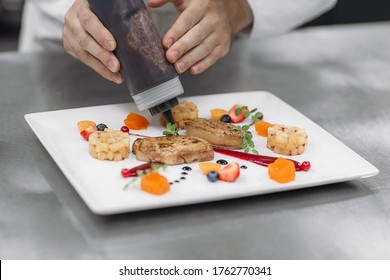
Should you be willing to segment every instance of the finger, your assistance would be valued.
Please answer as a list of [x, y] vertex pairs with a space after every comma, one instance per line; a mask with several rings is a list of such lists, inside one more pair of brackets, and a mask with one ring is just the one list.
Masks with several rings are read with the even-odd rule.
[[108, 80], [112, 81], [119, 84], [123, 82], [123, 78], [121, 76], [119, 72], [114, 73], [112, 72], [103, 64], [99, 60], [89, 53], [82, 49], [78, 48], [73, 48], [69, 53], [76, 58], [94, 70], [99, 74]]
[[192, 66], [212, 53], [212, 52], [217, 45], [218, 47], [218, 37], [212, 34], [212, 35], [208, 37], [200, 44], [193, 48], [185, 54], [174, 64], [176, 70], [179, 74], [184, 72]]
[[203, 14], [199, 7], [190, 8], [190, 7], [183, 11], [175, 22], [172, 26], [167, 32], [163, 38], [163, 43], [164, 47], [169, 48], [180, 38], [198, 23], [202, 18]]
[[98, 43], [108, 51], [113, 51], [116, 47], [116, 42], [114, 38], [110, 32], [109, 32], [92, 11], [88, 9], [83, 9], [79, 16], [79, 20], [81, 27], [93, 37], [96, 41]]
[[64, 41], [64, 47], [68, 52], [68, 53], [93, 69], [102, 76], [107, 79], [113, 81], [117, 83], [122, 83], [123, 80], [119, 72], [114, 73], [109, 70], [100, 60], [95, 57], [90, 53], [81, 48], [77, 41], [77, 39], [71, 36], [74, 35], [65, 28], [64, 29], [64, 35], [69, 39]]
[[226, 48], [220, 45], [218, 45], [209, 55], [192, 66], [190, 67], [189, 72], [192, 74], [199, 74], [203, 72], [213, 65], [221, 58], [227, 54]]
[[[181, 56], [186, 54], [190, 50], [199, 45], [212, 33], [213, 27], [210, 25], [202, 23], [203, 21], [196, 25], [189, 31], [185, 34], [169, 48], [166, 54], [167, 58], [171, 63], [175, 63]], [[208, 43], [207, 41], [206, 46], [207, 48]], [[211, 49], [208, 51], [211, 52]]]
[[88, 53], [86, 51], [85, 55], [88, 56], [88, 65], [99, 74], [108, 80], [112, 81], [118, 84], [121, 84], [123, 81], [123, 79], [120, 73], [118, 72], [114, 73], [112, 72], [104, 65], [97, 59]]
[[95, 41], [88, 33], [82, 32], [77, 39], [81, 48], [85, 51], [92, 55], [113, 72], [118, 72], [120, 68], [120, 64], [118, 60], [114, 54], [112, 52], [108, 51]]
[[[114, 54], [110, 51], [108, 51], [99, 44], [95, 40], [83, 27], [80, 22], [76, 20], [72, 20], [72, 18], [68, 18], [63, 30], [64, 42], [68, 42], [73, 45], [74, 53], [79, 53], [83, 54], [83, 52], [77, 50], [78, 47], [89, 53], [99, 60], [108, 68], [113, 72], [118, 72], [120, 68], [120, 64], [118, 60]], [[67, 27], [69, 24], [70, 28]]]

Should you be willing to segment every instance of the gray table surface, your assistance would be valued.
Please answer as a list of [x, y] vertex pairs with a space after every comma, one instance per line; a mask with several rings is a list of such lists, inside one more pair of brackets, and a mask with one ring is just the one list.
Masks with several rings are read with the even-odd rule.
[[267, 90], [278, 96], [324, 128], [377, 167], [381, 171], [376, 177], [280, 193], [201, 204], [109, 216], [100, 216], [92, 214], [24, 120], [24, 115], [33, 112], [128, 102], [129, 98], [124, 87], [106, 81], [77, 61], [64, 53], [44, 54], [19, 54], [11, 52], [0, 55], [0, 259], [390, 259], [390, 39], [390, 22], [324, 27], [301, 30], [267, 41], [247, 43], [237, 41], [229, 55], [206, 73], [198, 76], [183, 75], [182, 79], [187, 95], [253, 90]]

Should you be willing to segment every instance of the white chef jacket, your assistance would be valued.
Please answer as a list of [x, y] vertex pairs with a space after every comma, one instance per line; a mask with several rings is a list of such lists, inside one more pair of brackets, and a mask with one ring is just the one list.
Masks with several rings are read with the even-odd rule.
[[[253, 25], [249, 33], [249, 38], [255, 40], [277, 35], [284, 33], [318, 16], [333, 7], [337, 0], [247, 0], [251, 9], [253, 17]], [[65, 14], [72, 4], [74, 0], [26, 0], [23, 15], [18, 49], [22, 52], [53, 51], [62, 50], [62, 30]], [[157, 27], [161, 35], [165, 33], [177, 17], [178, 13], [173, 6], [170, 4], [160, 8], [152, 9], [152, 14]]]

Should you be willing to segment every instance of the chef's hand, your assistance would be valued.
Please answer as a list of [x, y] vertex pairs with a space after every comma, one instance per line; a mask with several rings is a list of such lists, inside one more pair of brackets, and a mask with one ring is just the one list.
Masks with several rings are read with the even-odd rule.
[[105, 78], [119, 84], [123, 82], [123, 78], [119, 72], [120, 66], [118, 59], [113, 53], [117, 43], [111, 33], [107, 30], [96, 16], [91, 10], [87, 0], [75, 0], [73, 6], [66, 12], [63, 30], [63, 45], [67, 52], [84, 63], [89, 66]]
[[167, 32], [163, 38], [163, 44], [167, 49], [166, 56], [169, 61], [174, 64], [175, 68], [178, 73], [182, 73], [187, 70], [194, 75], [204, 71], [229, 52], [234, 35], [238, 32], [248, 27], [252, 24], [252, 15], [247, 0], [148, 0], [148, 7], [159, 7], [169, 2], [174, 4], [181, 14], [173, 25]]
[[[166, 55], [168, 60], [173, 64], [179, 74], [189, 69], [190, 73], [195, 74], [201, 73], [212, 65], [229, 51], [234, 34], [245, 28], [251, 24], [251, 14], [246, 0], [162, 0], [148, 0], [149, 7], [158, 7], [172, 1], [181, 13], [178, 19], [163, 38], [163, 44], [168, 49]], [[93, 69], [107, 79], [122, 84], [123, 79], [119, 72], [120, 64], [113, 51], [116, 47], [116, 42], [112, 35], [102, 24], [91, 10], [87, 0], [76, 0], [65, 16], [65, 21], [63, 31], [63, 40], [64, 48], [72, 55]]]

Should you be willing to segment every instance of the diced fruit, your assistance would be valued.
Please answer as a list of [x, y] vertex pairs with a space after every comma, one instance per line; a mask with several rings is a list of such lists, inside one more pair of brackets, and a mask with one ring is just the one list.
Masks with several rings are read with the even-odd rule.
[[169, 191], [170, 189], [170, 185], [166, 177], [165, 177], [161, 175], [157, 172], [151, 172], [142, 177], [141, 182], [141, 190], [152, 194], [159, 195], [163, 194]]
[[255, 129], [258, 135], [265, 137], [269, 136], [268, 135], [268, 128], [272, 126], [272, 124], [268, 122], [263, 121], [259, 121], [255, 123]]
[[125, 125], [130, 129], [137, 130], [145, 129], [148, 127], [149, 123], [149, 121], [143, 116], [133, 112], [131, 112], [126, 118], [124, 121]]
[[86, 129], [80, 132], [80, 135], [87, 141], [89, 140], [89, 136], [96, 131], [97, 131], [96, 125], [93, 125], [86, 128]]
[[92, 157], [101, 160], [116, 161], [120, 161], [128, 158], [130, 150], [130, 140], [129, 135], [118, 130], [105, 129], [104, 131], [96, 131], [89, 136], [89, 152]]
[[206, 175], [210, 172], [214, 171], [218, 171], [220, 169], [221, 165], [217, 163], [211, 162], [200, 162], [198, 165], [204, 175]]
[[210, 110], [210, 111], [212, 119], [216, 120], [220, 120], [223, 115], [227, 115], [228, 113], [228, 111], [224, 109], [214, 109]]
[[305, 130], [298, 127], [275, 124], [268, 128], [267, 144], [267, 148], [278, 154], [291, 156], [303, 154], [307, 145], [308, 135]]
[[88, 127], [92, 126], [96, 126], [96, 123], [92, 121], [88, 120], [82, 120], [77, 123], [77, 125], [79, 132], [81, 132], [87, 129]]
[[308, 171], [311, 167], [311, 165], [309, 161], [303, 161], [301, 164], [301, 170], [306, 171]]
[[247, 106], [243, 106], [236, 104], [230, 109], [228, 114], [229, 114], [233, 123], [237, 123], [241, 122], [246, 118], [245, 114], [249, 112], [249, 110]]
[[282, 158], [278, 158], [272, 163], [268, 165], [268, 174], [270, 178], [280, 183], [287, 183], [293, 181], [295, 178], [295, 167], [293, 162], [287, 159]]
[[123, 132], [128, 133], [130, 131], [128, 127], [126, 126], [122, 126], [120, 130]]
[[108, 129], [107, 125], [101, 123], [101, 124], [96, 125], [98, 131], [104, 131], [107, 127]]
[[218, 172], [219, 176], [219, 180], [225, 181], [228, 182], [232, 182], [236, 180], [239, 177], [240, 173], [240, 167], [238, 163], [234, 162], [233, 162], [221, 168]]
[[[171, 108], [172, 118], [173, 116], [174, 123], [178, 129], [184, 129], [185, 123], [196, 118], [198, 118], [198, 111], [199, 111], [195, 103], [187, 101], [183, 100], [185, 101], [181, 101], [178, 105]], [[162, 114], [159, 115], [159, 120], [162, 126], [166, 127], [168, 123], [166, 119]]]
[[220, 121], [227, 123], [231, 123], [232, 121], [231, 117], [227, 114], [223, 115], [220, 119]]
[[218, 181], [219, 175], [216, 171], [212, 171], [208, 173], [207, 172], [207, 177], [208, 181], [213, 183], [214, 182]]

